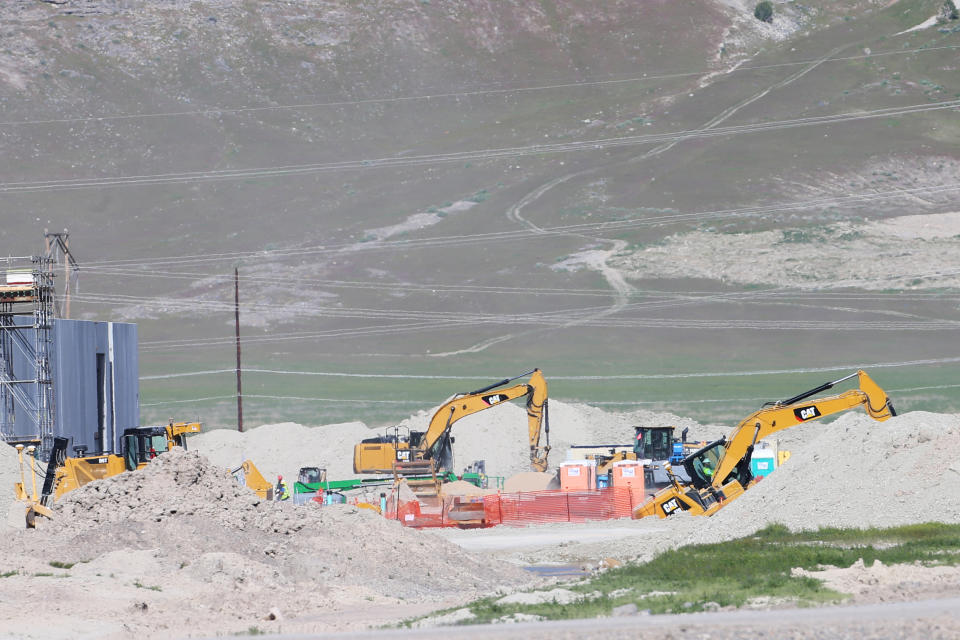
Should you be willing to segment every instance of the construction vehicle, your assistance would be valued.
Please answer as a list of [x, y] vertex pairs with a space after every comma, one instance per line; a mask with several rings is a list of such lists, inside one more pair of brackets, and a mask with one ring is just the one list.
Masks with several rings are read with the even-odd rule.
[[275, 494], [274, 485], [267, 481], [262, 474], [251, 460], [246, 460], [238, 467], [231, 470], [231, 474], [240, 486], [245, 486], [253, 491], [262, 499], [268, 501], [274, 500]]
[[32, 494], [27, 492], [22, 447], [18, 447], [22, 480], [15, 487], [17, 498], [26, 504], [28, 527], [33, 528], [36, 514], [49, 516], [48, 505], [66, 493], [95, 480], [106, 478], [142, 468], [158, 455], [177, 446], [186, 448], [186, 435], [202, 431], [202, 424], [198, 422], [188, 422], [175, 423], [171, 420], [168, 425], [127, 428], [122, 432], [122, 451], [120, 455], [108, 453], [86, 457], [84, 447], [74, 447], [75, 457], [67, 457], [68, 438], [55, 437], [43, 479], [42, 491], [38, 494], [35, 488], [38, 462], [34, 457], [35, 447], [27, 447], [29, 472], [34, 486]]
[[[317, 467], [301, 467], [298, 474], [298, 480], [294, 483], [293, 496], [294, 503], [300, 505], [323, 498], [324, 493], [337, 493], [357, 490], [366, 491], [378, 488], [389, 489], [394, 483], [394, 477], [369, 477], [334, 480], [328, 479], [325, 468]], [[484, 461], [475, 461], [458, 475], [451, 470], [438, 475], [442, 483], [461, 481], [469, 482], [480, 488], [502, 489], [504, 484], [504, 476], [486, 476]], [[434, 477], [435, 473], [427, 464], [423, 476], [411, 475], [407, 479], [415, 482]]]
[[[671, 459], [675, 451], [673, 434], [675, 427], [650, 427], [634, 426], [634, 440], [632, 445], [573, 445], [571, 449], [583, 449], [588, 451], [583, 455], [584, 459], [597, 461], [597, 475], [607, 474], [615, 462], [626, 460], [650, 460], [665, 461]], [[606, 449], [602, 453], [596, 449]]]
[[[15, 484], [16, 498], [26, 506], [26, 528], [35, 528], [37, 515], [48, 518], [52, 517], [52, 512], [47, 505], [49, 498], [49, 490], [45, 490], [42, 494], [37, 491], [36, 479], [38, 474], [36, 468], [38, 462], [35, 456], [36, 449], [35, 445], [26, 446], [27, 460], [24, 460], [25, 445], [17, 443], [16, 448], [18, 453], [21, 481]], [[45, 478], [51, 478], [51, 483], [56, 467], [56, 461], [52, 457], [49, 462]], [[29, 465], [29, 475], [31, 479], [32, 490], [28, 493], [25, 475], [25, 464]]]
[[[198, 422], [185, 422], [175, 423], [171, 420], [166, 426], [156, 426], [136, 427], [125, 429], [122, 434], [122, 455], [108, 454], [89, 456], [84, 456], [85, 451], [79, 447], [74, 447], [77, 457], [65, 457], [65, 448], [58, 455], [61, 462], [57, 470], [54, 485], [54, 499], [91, 481], [143, 468], [156, 456], [177, 446], [187, 448], [187, 435], [202, 431], [202, 424]], [[55, 443], [54, 450], [58, 450]]]
[[[609, 474], [615, 463], [626, 460], [644, 461], [645, 487], [650, 488], [661, 488], [672, 483], [664, 468], [667, 462], [675, 464], [687, 455], [696, 451], [707, 442], [687, 442], [687, 428], [683, 429], [681, 438], [674, 438], [675, 426], [653, 427], [634, 426], [634, 437], [633, 444], [574, 445], [569, 448], [575, 452], [580, 449], [583, 459], [596, 461], [597, 478]], [[680, 475], [684, 472], [677, 470]], [[682, 479], [689, 481], [681, 475]]]
[[[883, 391], [864, 371], [860, 371], [817, 387], [788, 399], [769, 403], [743, 420], [728, 437], [710, 443], [683, 459], [682, 465], [690, 479], [689, 483], [683, 482], [668, 468], [672, 481], [671, 485], [658, 492], [648, 501], [636, 509], [633, 514], [634, 519], [655, 515], [664, 518], [682, 511], [695, 515], [711, 515], [742, 494], [756, 482], [751, 469], [751, 458], [756, 444], [773, 433], [860, 406], [875, 420], [884, 421], [896, 415], [893, 405]], [[837, 395], [810, 400], [813, 396], [854, 377], [858, 378], [859, 387]]]
[[[457, 421], [467, 416], [526, 395], [526, 402], [531, 466], [538, 471], [546, 471], [549, 449], [549, 427], [547, 403], [547, 386], [540, 369], [535, 370], [491, 384], [478, 390], [456, 395], [445, 403], [435, 412], [425, 432], [413, 431], [404, 427], [392, 427], [382, 436], [363, 440], [354, 448], [354, 469], [355, 473], [374, 474], [393, 473], [397, 463], [411, 463], [429, 461], [433, 471], [422, 470], [415, 464], [405, 470], [419, 475], [432, 476], [449, 472], [453, 464], [451, 427]], [[502, 389], [510, 382], [529, 375], [528, 382]], [[546, 439], [545, 445], [539, 444], [542, 430]]]

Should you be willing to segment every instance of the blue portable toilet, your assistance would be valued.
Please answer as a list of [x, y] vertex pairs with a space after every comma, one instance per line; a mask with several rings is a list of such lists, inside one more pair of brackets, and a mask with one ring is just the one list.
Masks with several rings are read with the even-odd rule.
[[762, 478], [770, 474], [776, 467], [776, 453], [772, 447], [768, 446], [760, 446], [765, 443], [757, 444], [751, 459], [751, 471], [755, 478]]

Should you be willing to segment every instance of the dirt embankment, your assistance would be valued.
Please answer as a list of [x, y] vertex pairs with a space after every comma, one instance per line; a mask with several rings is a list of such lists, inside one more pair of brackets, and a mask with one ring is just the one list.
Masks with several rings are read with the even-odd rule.
[[[254, 626], [262, 630], [303, 632], [358, 627], [378, 617], [378, 607], [391, 612], [388, 617], [403, 617], [405, 608], [413, 612], [530, 583], [531, 576], [519, 568], [472, 554], [430, 533], [405, 528], [370, 511], [347, 506], [300, 509], [289, 503], [264, 502], [198, 453], [176, 449], [160, 456], [143, 470], [88, 484], [64, 497], [55, 507], [55, 519], [36, 530], [12, 530], [0, 555], [0, 568], [9, 575], [0, 582], [0, 618], [23, 621], [5, 629], [19, 637], [50, 637], [57, 624], [39, 626], [20, 615], [38, 602], [47, 603], [51, 616], [73, 620], [65, 629], [89, 628], [93, 637], [127, 637], [136, 630], [138, 637], [180, 637], [244, 631]], [[343, 611], [370, 608], [364, 615], [342, 615]]]

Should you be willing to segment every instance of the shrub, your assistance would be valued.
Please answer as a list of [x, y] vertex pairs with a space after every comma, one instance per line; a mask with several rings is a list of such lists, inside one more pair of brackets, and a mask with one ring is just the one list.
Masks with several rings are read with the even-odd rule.
[[955, 20], [960, 19], [960, 12], [957, 8], [954, 0], [945, 0], [941, 13], [946, 16], [950, 20]]
[[756, 5], [754, 11], [754, 15], [757, 19], [771, 24], [773, 20], [773, 4], [768, 0], [763, 0]]

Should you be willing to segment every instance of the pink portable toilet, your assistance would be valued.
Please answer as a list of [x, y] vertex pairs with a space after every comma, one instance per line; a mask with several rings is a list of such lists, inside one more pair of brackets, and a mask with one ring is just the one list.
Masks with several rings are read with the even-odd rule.
[[584, 460], [574, 460], [560, 463], [560, 483], [562, 491], [588, 491], [596, 488], [596, 469], [595, 462]]
[[622, 487], [629, 488], [633, 497], [633, 504], [639, 504], [645, 500], [644, 468], [641, 462], [634, 460], [617, 461], [613, 464], [611, 472], [611, 485], [614, 487]]

